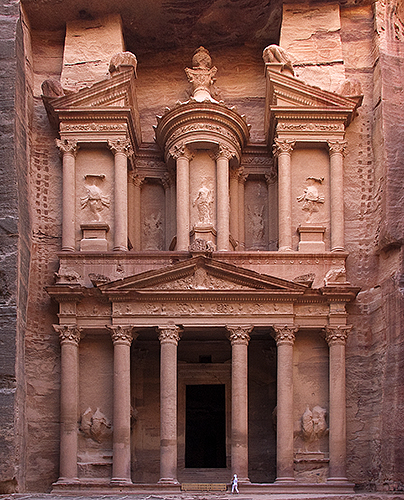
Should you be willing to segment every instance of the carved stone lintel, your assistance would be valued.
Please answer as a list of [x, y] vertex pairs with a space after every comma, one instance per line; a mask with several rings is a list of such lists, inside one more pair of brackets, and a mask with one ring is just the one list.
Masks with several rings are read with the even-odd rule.
[[273, 154], [277, 156], [281, 154], [291, 154], [293, 150], [296, 143], [296, 141], [294, 140], [281, 140], [277, 138], [275, 138], [273, 148]]
[[236, 344], [248, 345], [250, 338], [250, 334], [254, 327], [253, 325], [249, 325], [244, 327], [227, 325], [225, 326], [229, 333], [228, 336], [232, 346]]
[[284, 344], [289, 344], [293, 345], [295, 340], [295, 335], [299, 329], [298, 326], [288, 325], [274, 325], [273, 328], [275, 332], [274, 338], [278, 346]]
[[136, 339], [137, 335], [133, 333], [133, 326], [127, 325], [121, 326], [123, 325], [118, 325], [110, 326], [106, 325], [107, 329], [110, 330], [112, 340], [114, 345], [120, 344], [127, 345], [131, 345], [133, 339]]
[[77, 139], [66, 139], [67, 138], [60, 140], [61, 139], [56, 139], [55, 141], [56, 145], [59, 149], [62, 154], [69, 154], [75, 157], [79, 148]]
[[59, 334], [59, 339], [61, 344], [72, 344], [78, 346], [80, 341], [81, 333], [82, 329], [75, 325], [53, 325], [55, 332]]
[[232, 149], [227, 146], [223, 145], [219, 145], [219, 147], [217, 151], [214, 156], [215, 156], [215, 160], [218, 160], [220, 158], [225, 158], [228, 160], [232, 159], [231, 158], [236, 156], [236, 152]]
[[339, 325], [334, 327], [328, 326], [325, 329], [325, 339], [329, 346], [339, 344], [345, 345], [348, 335], [352, 329], [352, 325]]
[[176, 160], [179, 158], [184, 157], [189, 161], [193, 160], [194, 154], [187, 147], [187, 146], [181, 143], [182, 144], [177, 144], [172, 147], [169, 151], [170, 156], [174, 159]]
[[344, 156], [344, 154], [347, 143], [346, 141], [327, 141], [327, 143], [329, 147], [329, 153], [331, 157], [334, 154], [340, 154]]
[[130, 140], [125, 138], [126, 139], [122, 139], [108, 140], [108, 147], [110, 148], [114, 155], [119, 154], [123, 154], [128, 157], [132, 155], [133, 153], [132, 146]]
[[180, 335], [182, 331], [181, 327], [180, 327], [176, 325], [171, 325], [169, 326], [163, 327], [159, 327], [157, 328], [158, 334], [159, 332], [158, 338], [161, 344], [166, 343], [171, 343], [177, 345], [180, 339]]

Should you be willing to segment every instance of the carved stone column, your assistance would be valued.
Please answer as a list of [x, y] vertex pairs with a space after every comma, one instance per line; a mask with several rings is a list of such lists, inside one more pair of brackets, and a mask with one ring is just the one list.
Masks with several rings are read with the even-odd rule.
[[217, 247], [218, 251], [224, 251], [229, 250], [229, 244], [230, 228], [229, 224], [230, 220], [229, 199], [229, 160], [235, 153], [225, 146], [219, 146], [219, 150], [216, 156], [217, 184]]
[[140, 251], [141, 249], [141, 195], [141, 187], [144, 181], [144, 177], [142, 177], [137, 174], [133, 176], [134, 198], [134, 224], [133, 239], [132, 243], [134, 251]]
[[240, 482], [249, 482], [248, 473], [248, 344], [253, 326], [241, 327], [225, 326], [229, 333], [232, 349], [232, 431], [231, 458], [232, 472], [237, 474]]
[[295, 141], [275, 139], [274, 149], [274, 153], [278, 158], [278, 198], [279, 236], [279, 251], [283, 251], [292, 250], [292, 233], [291, 229], [292, 215], [291, 175], [291, 156], [295, 143]]
[[293, 349], [295, 338], [295, 334], [299, 328], [291, 325], [279, 326], [273, 326], [275, 333], [274, 337], [277, 345], [277, 448], [277, 477], [276, 482], [287, 482], [294, 481], [294, 452], [293, 435], [294, 431], [293, 424]]
[[71, 139], [64, 139], [62, 140], [56, 139], [57, 146], [63, 155], [63, 165], [62, 208], [63, 212], [62, 217], [62, 250], [67, 251], [74, 251], [76, 247], [75, 234], [75, 205], [76, 201], [75, 188], [76, 181], [75, 176], [75, 159], [78, 149], [77, 140]]
[[330, 400], [329, 419], [329, 476], [328, 481], [333, 482], [346, 482], [346, 386], [345, 359], [345, 347], [347, 337], [353, 325], [346, 326], [326, 327], [325, 331], [326, 335], [326, 340], [329, 346], [329, 396]]
[[114, 349], [114, 380], [113, 435], [113, 463], [111, 483], [120, 485], [131, 484], [131, 461], [130, 438], [130, 415], [131, 411], [130, 396], [130, 348], [132, 340], [138, 336], [133, 334], [133, 326], [118, 326], [107, 326], [111, 333]]
[[80, 340], [81, 329], [74, 325], [53, 325], [54, 330], [58, 333], [61, 346], [61, 378], [60, 401], [60, 476], [58, 482], [64, 483], [69, 482], [73, 482], [78, 480], [77, 467], [77, 452], [78, 444], [77, 440], [78, 424], [78, 378], [79, 374], [78, 357], [78, 348]]
[[248, 175], [244, 173], [244, 169], [241, 167], [239, 170], [239, 198], [238, 196], [239, 202], [239, 228], [238, 232], [239, 236], [239, 250], [245, 250], [245, 183], [247, 179]]
[[230, 233], [236, 242], [239, 242], [239, 169], [231, 169], [230, 172]]
[[177, 208], [177, 212], [176, 216], [177, 222], [177, 250], [182, 251], [187, 251], [189, 246], [190, 220], [190, 211], [189, 164], [193, 157], [193, 155], [189, 149], [184, 145], [177, 146], [174, 146], [170, 151], [170, 155], [176, 160]]
[[114, 251], [127, 251], [128, 229], [128, 207], [127, 184], [127, 159], [132, 153], [131, 142], [127, 139], [108, 140], [108, 145], [114, 155], [114, 227]]
[[344, 251], [344, 175], [343, 162], [344, 152], [346, 145], [346, 141], [328, 141], [330, 160], [330, 189], [331, 197], [330, 201], [331, 221], [331, 251]]
[[160, 478], [159, 483], [172, 484], [178, 484], [177, 475], [177, 348], [180, 337], [181, 329], [177, 326], [174, 325], [166, 327], [158, 327], [160, 346], [161, 344], [160, 361]]

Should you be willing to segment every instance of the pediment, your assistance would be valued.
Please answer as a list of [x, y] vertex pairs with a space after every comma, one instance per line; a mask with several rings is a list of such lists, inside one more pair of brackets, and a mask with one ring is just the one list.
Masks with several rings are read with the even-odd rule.
[[267, 73], [269, 83], [268, 96], [270, 107], [305, 109], [317, 109], [340, 110], [344, 112], [351, 113], [362, 103], [362, 96], [347, 97], [309, 85], [295, 78], [272, 70], [268, 68]]
[[202, 256], [198, 256], [161, 269], [149, 271], [98, 286], [102, 293], [115, 295], [120, 294], [171, 293], [186, 292], [205, 293], [226, 292], [231, 293], [238, 292], [242, 293], [257, 292], [287, 293], [302, 294], [307, 290], [307, 286], [267, 275]]

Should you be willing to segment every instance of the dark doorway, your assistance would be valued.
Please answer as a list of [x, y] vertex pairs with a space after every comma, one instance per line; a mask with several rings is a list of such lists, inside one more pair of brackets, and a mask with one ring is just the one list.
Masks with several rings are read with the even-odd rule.
[[186, 425], [185, 468], [226, 468], [226, 437], [225, 414], [225, 385], [186, 385]]

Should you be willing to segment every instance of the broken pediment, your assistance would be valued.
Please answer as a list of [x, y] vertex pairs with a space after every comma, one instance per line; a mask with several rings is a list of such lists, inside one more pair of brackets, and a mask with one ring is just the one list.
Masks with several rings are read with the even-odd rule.
[[266, 94], [265, 130], [268, 144], [272, 144], [275, 133], [285, 138], [293, 137], [295, 139], [308, 142], [312, 140], [341, 140], [345, 130], [355, 116], [356, 109], [362, 104], [362, 96], [345, 96], [331, 92], [309, 85], [294, 77], [281, 72], [277, 64], [266, 63], [266, 70], [267, 87]]
[[126, 295], [147, 293], [170, 292], [222, 292], [230, 293], [239, 292], [245, 293], [252, 292], [270, 292], [276, 294], [303, 294], [308, 288], [307, 286], [291, 282], [232, 265], [213, 259], [202, 256], [197, 256], [162, 269], [149, 271], [98, 286], [102, 293], [109, 295]]

